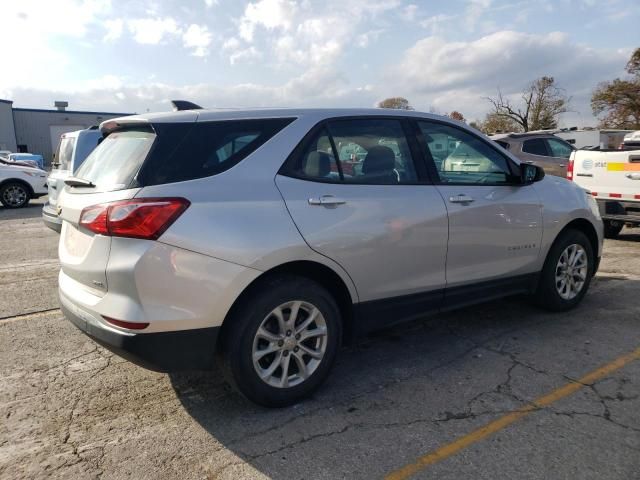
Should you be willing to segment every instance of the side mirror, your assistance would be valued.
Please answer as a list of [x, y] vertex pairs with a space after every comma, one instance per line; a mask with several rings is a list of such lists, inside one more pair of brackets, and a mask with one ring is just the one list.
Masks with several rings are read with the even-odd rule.
[[545, 177], [545, 173], [542, 167], [527, 163], [523, 163], [520, 165], [521, 177], [521, 181], [523, 185], [527, 185], [541, 180]]

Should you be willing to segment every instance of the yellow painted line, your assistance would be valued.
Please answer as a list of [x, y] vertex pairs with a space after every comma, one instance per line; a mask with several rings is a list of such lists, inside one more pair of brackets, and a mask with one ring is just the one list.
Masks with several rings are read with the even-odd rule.
[[621, 163], [607, 162], [607, 171], [640, 171], [640, 163]]
[[415, 462], [409, 464], [387, 475], [385, 480], [400, 480], [408, 478], [429, 466], [439, 462], [451, 456], [473, 444], [503, 429], [522, 418], [539, 409], [547, 406], [561, 399], [571, 395], [587, 385], [592, 384], [618, 370], [633, 361], [640, 359], [640, 347], [632, 352], [620, 357], [613, 361], [593, 371], [576, 381], [571, 382], [546, 395], [539, 398], [515, 411], [504, 416], [434, 451], [418, 458]]

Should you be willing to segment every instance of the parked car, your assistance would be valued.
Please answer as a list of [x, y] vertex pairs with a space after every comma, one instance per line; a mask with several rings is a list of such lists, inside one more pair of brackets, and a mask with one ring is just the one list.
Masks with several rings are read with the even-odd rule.
[[102, 137], [100, 130], [96, 126], [88, 129], [80, 130], [63, 134], [54, 157], [53, 168], [49, 175], [47, 180], [48, 192], [48, 199], [43, 208], [42, 215], [44, 224], [58, 233], [61, 229], [62, 221], [58, 215], [57, 208], [57, 202], [58, 194], [64, 187], [64, 181], [75, 172], [97, 145]]
[[44, 169], [44, 160], [42, 156], [38, 154], [22, 153], [10, 153], [8, 156], [8, 161], [22, 164], [26, 164], [35, 168]]
[[550, 133], [543, 133], [530, 132], [524, 133], [497, 134], [490, 137], [494, 141], [524, 162], [528, 162], [539, 166], [543, 168], [547, 174], [563, 177], [566, 177], [567, 167], [570, 155], [575, 149], [573, 146], [564, 140]]
[[30, 199], [34, 198], [38, 198], [46, 194], [46, 172], [36, 168], [17, 165], [12, 162], [0, 161], [0, 201], [5, 208], [19, 208], [27, 205]]
[[[428, 314], [515, 294], [529, 294], [543, 307], [560, 312], [575, 307], [582, 299], [598, 266], [602, 248], [602, 223], [593, 197], [567, 179], [545, 176], [541, 167], [524, 163], [472, 129], [442, 117], [418, 112], [371, 109], [196, 111], [138, 115], [104, 122], [100, 128], [106, 137], [71, 178], [57, 200], [61, 218], [59, 291], [61, 307], [68, 319], [96, 341], [135, 362], [156, 370], [211, 369], [218, 351], [224, 372], [239, 391], [255, 402], [270, 406], [290, 405], [311, 394], [326, 379], [342, 341], [370, 331]], [[488, 168], [458, 168], [443, 155], [439, 163], [434, 162], [435, 143], [444, 138]], [[336, 145], [356, 143], [364, 154], [361, 167], [347, 176], [342, 170]]]
[[583, 188], [587, 189], [596, 200], [604, 223], [604, 235], [608, 238], [616, 238], [626, 223], [633, 226], [640, 226], [640, 132], [626, 135], [621, 149], [578, 150], [572, 153], [569, 166], [567, 177]]
[[12, 152], [8, 150], [0, 150], [0, 159], [5, 160], [5, 161], [8, 160], [8, 157]]

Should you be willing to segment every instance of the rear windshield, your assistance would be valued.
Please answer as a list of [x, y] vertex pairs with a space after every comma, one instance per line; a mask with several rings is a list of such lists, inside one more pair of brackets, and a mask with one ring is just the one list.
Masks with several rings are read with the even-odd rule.
[[76, 141], [76, 137], [63, 137], [60, 142], [57, 154], [56, 153], [55, 165], [61, 170], [66, 170], [70, 169], [74, 148]]
[[75, 175], [96, 184], [98, 191], [110, 191], [134, 187], [178, 182], [215, 175], [231, 168], [262, 145], [291, 122], [293, 118], [245, 120], [192, 123], [157, 123], [147, 129], [129, 129], [112, 133], [105, 138], [86, 159]]
[[154, 133], [148, 130], [127, 130], [112, 133], [97, 146], [77, 171], [75, 176], [90, 181], [96, 185], [98, 191], [110, 191], [124, 189], [130, 187], [133, 179], [147, 156], [156, 137]]

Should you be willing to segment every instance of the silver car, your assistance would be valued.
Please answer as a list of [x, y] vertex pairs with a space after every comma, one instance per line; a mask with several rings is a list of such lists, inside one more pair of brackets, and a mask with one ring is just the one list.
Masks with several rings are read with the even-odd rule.
[[570, 154], [576, 149], [571, 144], [551, 133], [543, 133], [529, 132], [527, 133], [519, 133], [499, 134], [491, 136], [491, 139], [514, 155], [523, 162], [531, 163], [539, 166], [543, 168], [547, 174], [563, 177], [566, 177]]
[[[327, 377], [341, 343], [377, 329], [437, 312], [516, 294], [527, 294], [546, 309], [561, 311], [575, 307], [582, 299], [598, 266], [602, 248], [602, 225], [594, 199], [570, 181], [546, 175], [539, 167], [522, 163], [471, 128], [442, 117], [418, 112], [369, 109], [309, 109], [242, 111], [188, 111], [134, 116], [105, 122], [100, 127], [106, 137], [67, 183], [57, 202], [61, 219], [59, 292], [61, 305], [68, 319], [96, 341], [132, 361], [155, 370], [210, 369], [218, 356], [229, 380], [249, 399], [266, 406], [287, 406], [311, 394]], [[362, 156], [353, 167], [354, 144]]]

